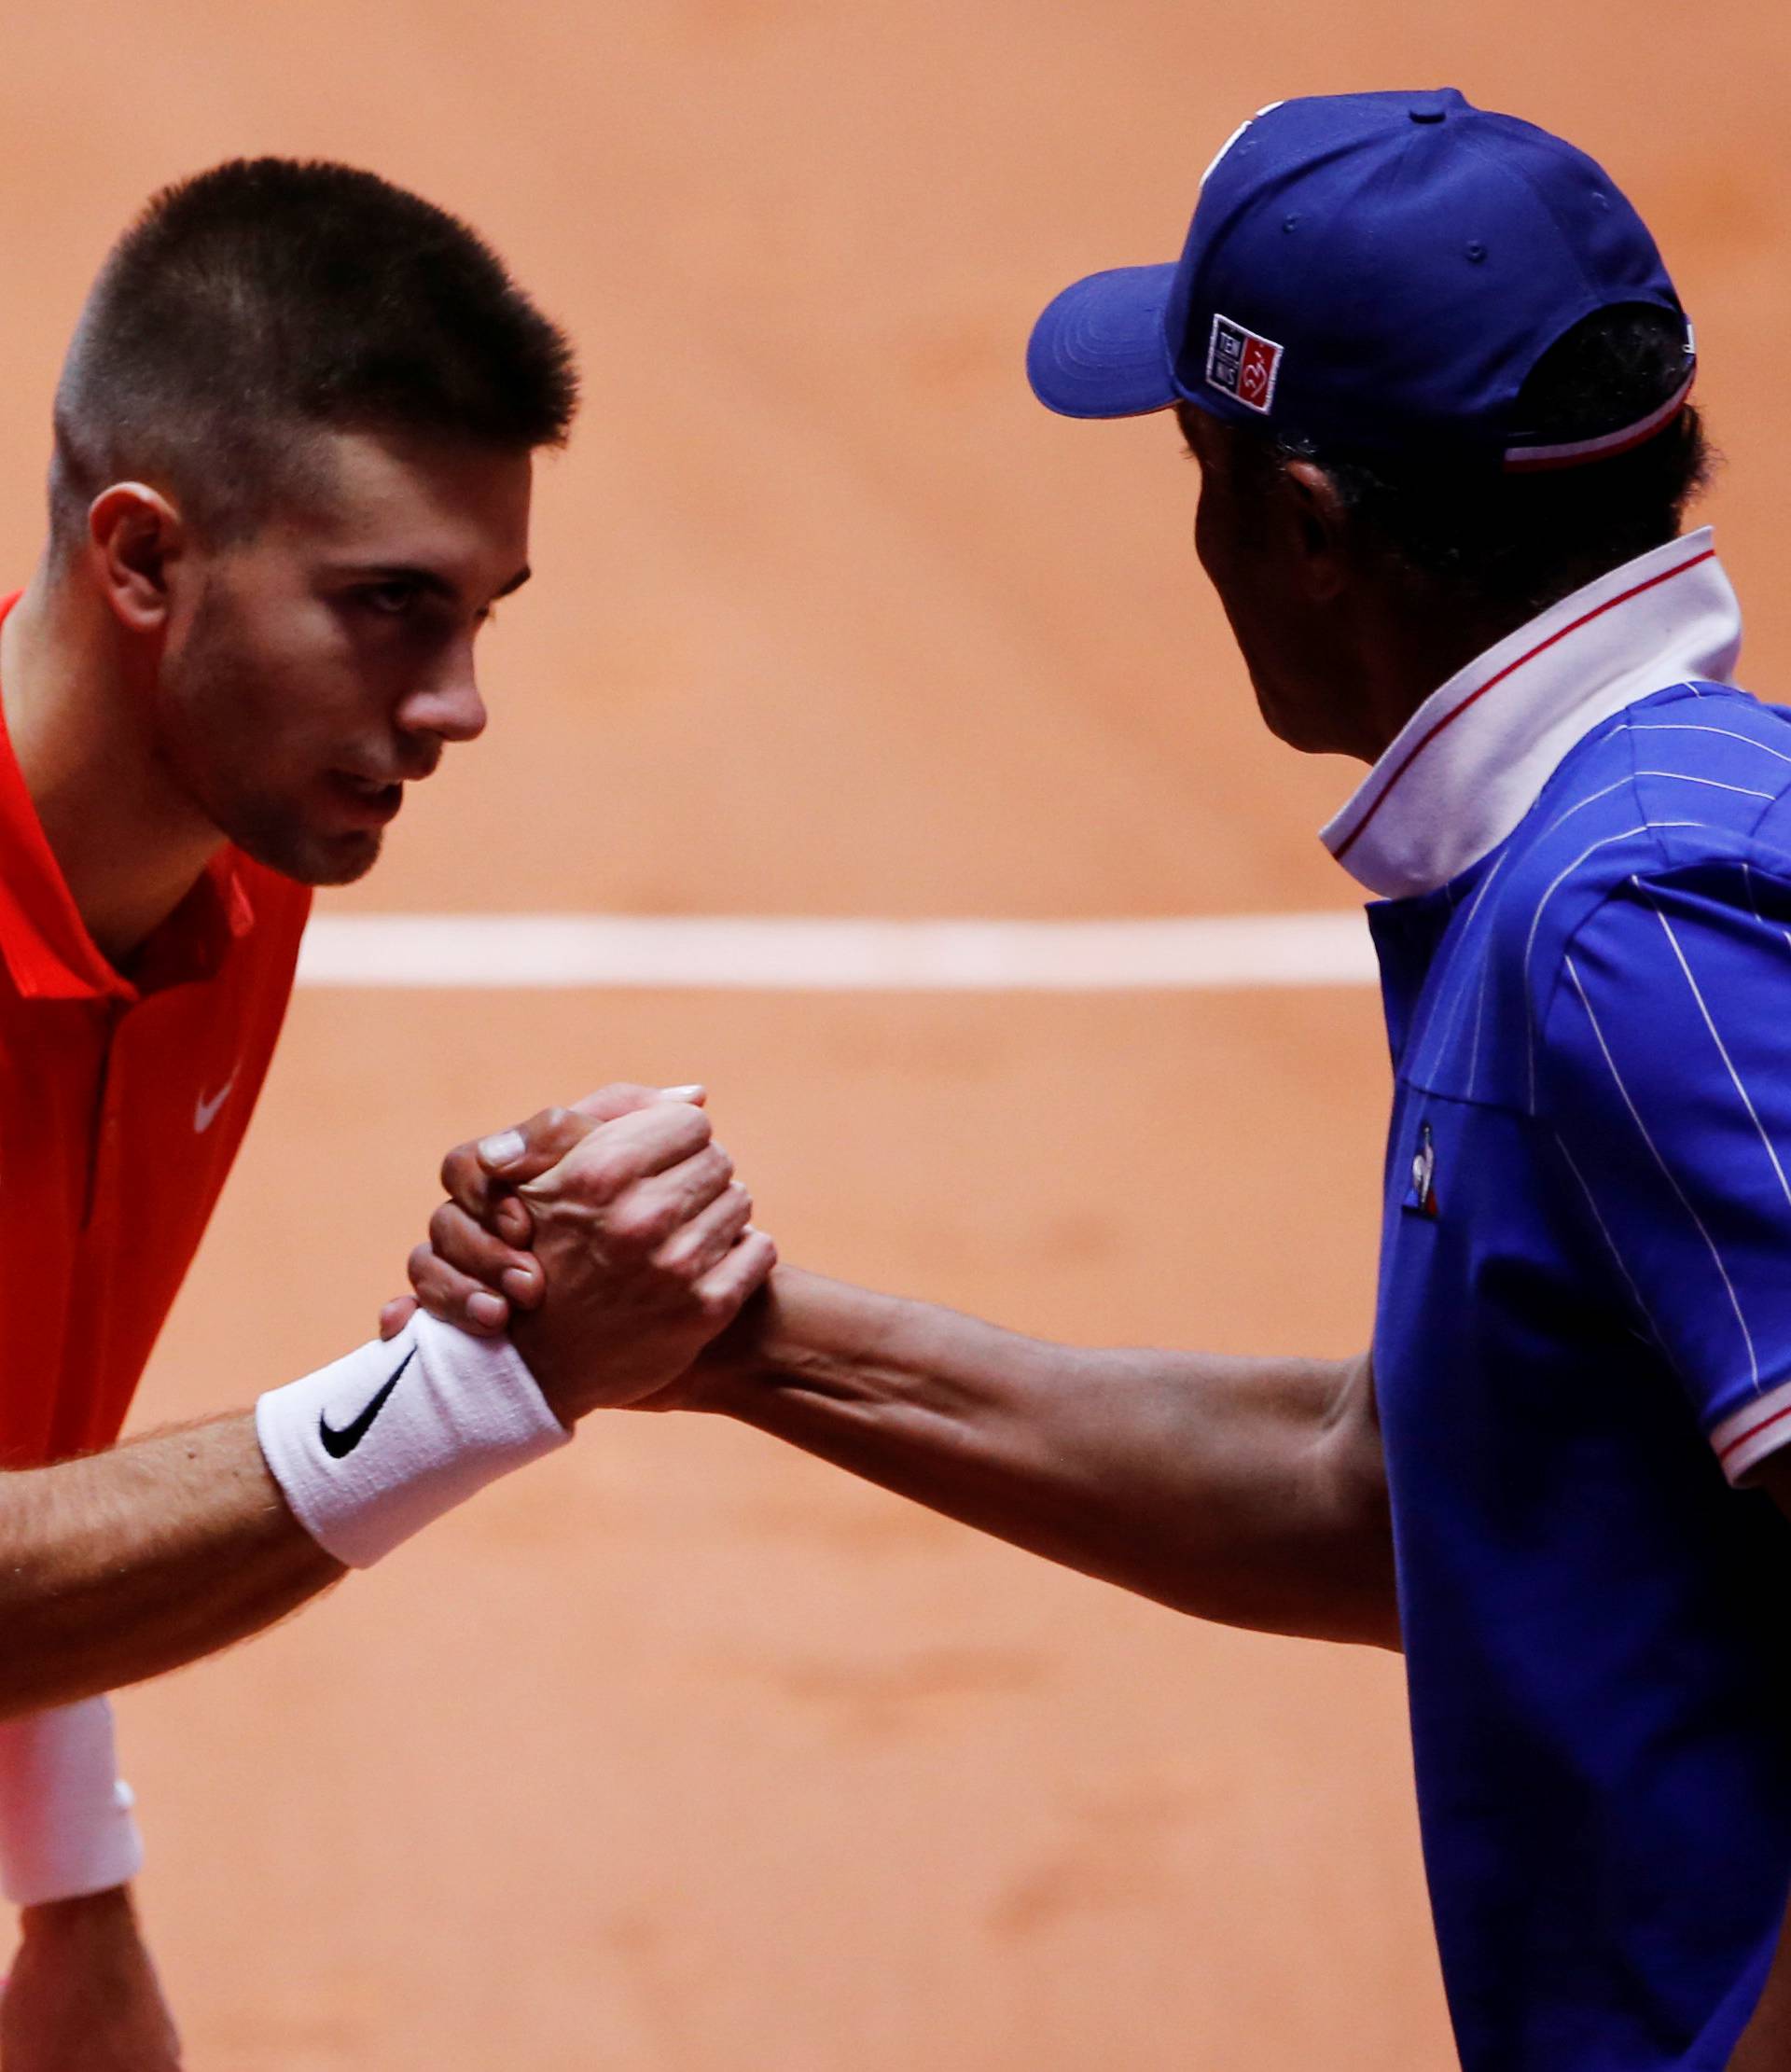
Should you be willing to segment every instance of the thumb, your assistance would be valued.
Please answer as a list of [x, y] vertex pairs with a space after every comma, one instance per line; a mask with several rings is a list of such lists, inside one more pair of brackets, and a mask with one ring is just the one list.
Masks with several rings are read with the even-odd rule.
[[[480, 1141], [475, 1148], [482, 1183], [492, 1179], [513, 1190], [548, 1172], [600, 1126], [659, 1105], [677, 1101], [697, 1105], [707, 1097], [700, 1085], [665, 1089], [618, 1082], [597, 1091], [568, 1107], [545, 1109], [526, 1122]], [[465, 1201], [451, 1184], [450, 1192], [478, 1220], [488, 1220], [485, 1200]], [[525, 1243], [525, 1233], [510, 1231], [503, 1233], [513, 1243]]]
[[383, 1305], [380, 1314], [379, 1334], [382, 1341], [388, 1341], [396, 1336], [404, 1328], [419, 1307], [414, 1298], [406, 1296], [393, 1299]]

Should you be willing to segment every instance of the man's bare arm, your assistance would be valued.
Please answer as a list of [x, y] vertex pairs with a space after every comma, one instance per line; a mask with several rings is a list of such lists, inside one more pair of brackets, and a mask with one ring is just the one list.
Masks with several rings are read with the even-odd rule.
[[161, 1673], [246, 1637], [299, 1606], [344, 1572], [296, 1521], [262, 1459], [253, 1415], [245, 1412], [143, 1439], [57, 1466], [0, 1476], [0, 1717], [14, 1717], [95, 1694]]
[[1251, 1629], [1399, 1647], [1382, 1454], [1368, 1363], [1243, 1358], [1157, 1350], [1090, 1350], [1034, 1341], [939, 1307], [876, 1294], [790, 1269], [778, 1269], [759, 1303], [670, 1397], [673, 1404], [721, 1411], [980, 1530], [1198, 1617]]
[[[1077, 1349], [1034, 1341], [956, 1314], [780, 1268], [762, 1296], [687, 1376], [643, 1407], [707, 1409], [731, 1415], [943, 1513], [1063, 1564], [1201, 1617], [1261, 1630], [1399, 1646], [1382, 1453], [1368, 1360], [1235, 1359], [1182, 1352]], [[417, 1297], [441, 1319], [480, 1328], [468, 1301], [500, 1292], [522, 1311], [541, 1300], [545, 1260], [531, 1255], [530, 1197], [561, 1182], [554, 1169], [590, 1127], [575, 1109], [548, 1110], [502, 1137], [460, 1147], [443, 1162], [444, 1202], [410, 1264]], [[401, 1328], [410, 1302], [389, 1305], [383, 1328]]]
[[[32, 1713], [151, 1676], [243, 1639], [292, 1611], [342, 1575], [342, 1565], [300, 1524], [266, 1462], [252, 1412], [161, 1434], [58, 1466], [0, 1476], [0, 1718]], [[540, 1204], [544, 1240], [562, 1255], [553, 1296], [517, 1334], [547, 1405], [567, 1427], [597, 1406], [657, 1391], [738, 1314], [776, 1258], [769, 1239], [746, 1231], [752, 1204], [698, 1106], [653, 1089], [616, 1085], [590, 1098], [580, 1118], [578, 1154], [567, 1162], [576, 1199]]]

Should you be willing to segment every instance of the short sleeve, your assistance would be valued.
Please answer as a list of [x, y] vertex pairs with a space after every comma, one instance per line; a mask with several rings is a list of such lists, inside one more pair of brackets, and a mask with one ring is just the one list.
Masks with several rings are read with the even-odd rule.
[[1728, 858], [1624, 881], [1575, 932], [1537, 1008], [1536, 1119], [1550, 1129], [1634, 1304], [1684, 1385], [1719, 1461], [1732, 1481], [1791, 1439], [1791, 878]]

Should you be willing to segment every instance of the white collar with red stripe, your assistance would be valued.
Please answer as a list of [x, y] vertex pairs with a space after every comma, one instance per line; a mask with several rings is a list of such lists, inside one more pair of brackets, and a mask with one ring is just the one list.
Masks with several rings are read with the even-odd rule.
[[1632, 560], [1563, 600], [1482, 654], [1426, 699], [1321, 836], [1329, 851], [1366, 887], [1385, 897], [1404, 897], [1436, 890], [1489, 853], [1514, 830], [1570, 749], [1598, 723], [1644, 697], [1687, 679], [1731, 681], [1741, 645], [1741, 616], [1735, 595], [1705, 527]]

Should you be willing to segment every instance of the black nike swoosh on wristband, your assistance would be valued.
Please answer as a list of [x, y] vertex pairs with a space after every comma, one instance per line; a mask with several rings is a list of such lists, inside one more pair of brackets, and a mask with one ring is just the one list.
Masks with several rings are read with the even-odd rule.
[[367, 1435], [402, 1375], [415, 1356], [415, 1345], [351, 1424], [338, 1430], [330, 1425], [326, 1412], [320, 1412], [318, 1428], [320, 1440], [326, 1453], [334, 1459], [343, 1458], [354, 1451]]

